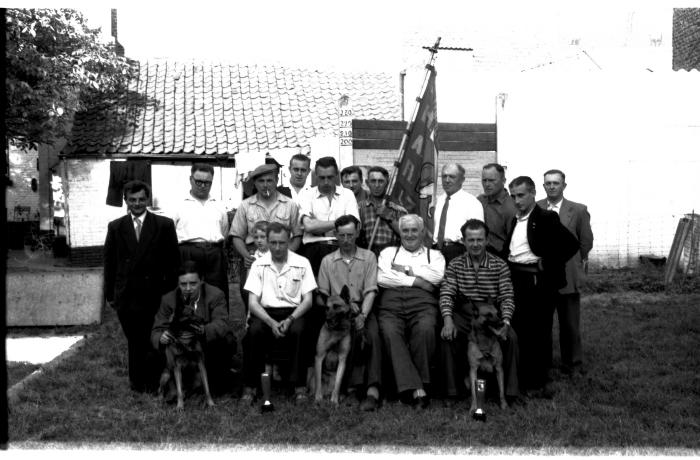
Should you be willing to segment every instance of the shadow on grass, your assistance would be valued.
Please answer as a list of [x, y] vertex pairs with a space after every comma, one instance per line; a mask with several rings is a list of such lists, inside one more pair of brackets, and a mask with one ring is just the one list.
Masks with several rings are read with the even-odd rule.
[[256, 407], [241, 406], [231, 394], [215, 396], [216, 408], [204, 409], [198, 396], [187, 400], [185, 412], [180, 414], [154, 397], [128, 391], [125, 342], [114, 313], [106, 310], [101, 327], [87, 342], [80, 352], [27, 386], [10, 416], [10, 440], [22, 446], [41, 446], [51, 442], [88, 443], [129, 443], [132, 447], [174, 448], [323, 449], [332, 451], [458, 453], [503, 452], [536, 453], [578, 452], [587, 454], [614, 451], [637, 453], [685, 453], [699, 449], [700, 391], [696, 354], [700, 346], [700, 294], [685, 295], [616, 290], [611, 293], [600, 292], [583, 297], [582, 320], [586, 374], [571, 379], [554, 372], [556, 395], [552, 400], [534, 399], [503, 412], [492, 402], [487, 405], [488, 422], [473, 422], [468, 416], [466, 400], [449, 409], [436, 400], [427, 411], [389, 402], [375, 413], [360, 413], [356, 402], [347, 400], [338, 407], [309, 403], [300, 408], [278, 394], [275, 413], [262, 415]]

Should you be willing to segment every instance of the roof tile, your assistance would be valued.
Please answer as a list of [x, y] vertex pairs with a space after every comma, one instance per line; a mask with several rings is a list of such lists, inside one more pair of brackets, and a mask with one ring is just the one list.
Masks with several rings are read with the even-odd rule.
[[251, 66], [231, 64], [210, 64], [156, 60], [140, 63], [139, 70], [129, 86], [130, 91], [119, 103], [102, 111], [81, 112], [76, 115], [70, 141], [64, 152], [76, 154], [91, 152], [138, 154], [234, 154], [242, 150], [262, 150], [299, 146], [304, 153], [309, 151], [311, 138], [319, 132], [332, 132], [338, 129], [337, 103], [341, 95], [348, 95], [354, 108], [356, 118], [377, 119], [400, 119], [400, 102], [392, 75], [377, 73], [335, 73], [271, 66]]

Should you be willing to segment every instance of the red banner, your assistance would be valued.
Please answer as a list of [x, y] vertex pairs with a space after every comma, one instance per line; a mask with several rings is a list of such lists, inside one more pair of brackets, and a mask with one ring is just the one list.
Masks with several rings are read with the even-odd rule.
[[395, 184], [389, 195], [391, 200], [399, 203], [406, 208], [408, 212], [420, 215], [424, 220], [427, 233], [431, 233], [433, 227], [432, 218], [428, 212], [432, 197], [434, 183], [436, 179], [435, 172], [437, 132], [437, 112], [435, 82], [436, 73], [434, 67], [427, 66], [430, 73], [428, 81], [422, 96], [417, 100], [419, 105], [415, 119], [406, 143], [405, 151], [397, 167]]

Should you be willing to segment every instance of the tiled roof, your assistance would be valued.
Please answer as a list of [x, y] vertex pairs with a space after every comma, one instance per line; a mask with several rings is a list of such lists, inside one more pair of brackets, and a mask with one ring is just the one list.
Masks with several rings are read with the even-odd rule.
[[673, 70], [700, 70], [700, 8], [679, 8], [674, 10], [673, 19]]
[[396, 120], [401, 118], [398, 76], [381, 73], [340, 73], [267, 66], [251, 66], [232, 64], [157, 61], [140, 63], [137, 77], [131, 82], [128, 95], [120, 102], [102, 109], [76, 114], [70, 140], [63, 152], [67, 154], [99, 153], [138, 154], [188, 154], [217, 155], [251, 151], [267, 151], [280, 148], [301, 147], [303, 151], [308, 151], [310, 139], [320, 134], [336, 132], [339, 127], [338, 100], [343, 95], [349, 96], [354, 118]]

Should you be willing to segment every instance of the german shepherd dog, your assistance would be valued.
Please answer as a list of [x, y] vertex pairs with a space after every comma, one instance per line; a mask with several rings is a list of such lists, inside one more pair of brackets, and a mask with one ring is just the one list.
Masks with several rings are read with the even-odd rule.
[[317, 341], [315, 361], [315, 401], [322, 401], [324, 393], [323, 383], [324, 369], [324, 360], [326, 360], [326, 367], [330, 369], [329, 363], [332, 359], [333, 354], [337, 354], [337, 368], [330, 400], [334, 404], [338, 404], [341, 384], [345, 373], [348, 355], [351, 347], [351, 338], [352, 320], [359, 312], [359, 306], [350, 302], [349, 289], [344, 285], [339, 296], [329, 296], [326, 305], [326, 321], [322, 327]]
[[499, 389], [500, 407], [505, 410], [508, 406], [504, 394], [504, 383], [503, 356], [496, 332], [505, 325], [499, 317], [498, 309], [492, 304], [485, 302], [473, 302], [473, 317], [468, 342], [469, 378], [472, 400], [469, 412], [473, 414], [477, 407], [476, 388], [477, 371], [495, 372]]
[[198, 372], [205, 394], [207, 406], [212, 407], [214, 403], [210, 393], [207, 374], [204, 359], [204, 354], [201, 342], [195, 332], [195, 325], [203, 326], [203, 320], [195, 314], [193, 304], [195, 299], [189, 297], [182, 300], [182, 293], [178, 292], [176, 304], [168, 330], [176, 340], [165, 347], [166, 366], [161, 375], [160, 382], [160, 395], [165, 397], [171, 378], [174, 378], [177, 394], [177, 411], [184, 411], [183, 370], [190, 369], [195, 370], [195, 383]]

